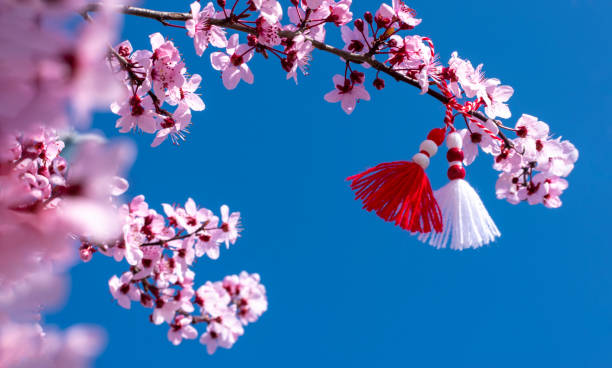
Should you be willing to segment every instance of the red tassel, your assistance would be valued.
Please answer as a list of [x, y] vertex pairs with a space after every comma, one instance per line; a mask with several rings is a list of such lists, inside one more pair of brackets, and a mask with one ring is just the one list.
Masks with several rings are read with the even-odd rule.
[[441, 212], [435, 199], [428, 179], [422, 167], [414, 162], [404, 161], [398, 161], [389, 163], [383, 163], [360, 174], [346, 178], [351, 182], [351, 187], [356, 193], [356, 199], [362, 199], [366, 211], [373, 211], [384, 220], [390, 222], [394, 221], [397, 226], [412, 232], [428, 233], [434, 230], [438, 232], [442, 232], [442, 219]]
[[347, 178], [351, 183], [351, 188], [355, 191], [356, 199], [362, 200], [364, 210], [373, 211], [381, 218], [411, 232], [428, 233], [433, 231], [442, 233], [443, 227], [442, 215], [424, 170], [429, 165], [429, 158], [435, 154], [439, 145], [443, 142], [445, 133], [444, 129], [433, 129], [428, 136], [428, 140], [422, 143], [420, 147], [420, 152], [413, 157], [413, 161], [399, 161], [380, 164], [361, 173]]

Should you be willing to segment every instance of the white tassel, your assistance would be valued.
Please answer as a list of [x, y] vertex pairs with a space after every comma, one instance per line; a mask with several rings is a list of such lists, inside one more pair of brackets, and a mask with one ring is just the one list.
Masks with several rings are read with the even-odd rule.
[[489, 243], [501, 235], [498, 229], [475, 190], [464, 179], [455, 179], [433, 193], [442, 212], [443, 222], [443, 233], [424, 233], [419, 235], [418, 239], [423, 242], [427, 242], [437, 248], [445, 248], [451, 237], [450, 248], [456, 250], [462, 250], [468, 248], [476, 248]]
[[452, 132], [445, 138], [448, 149], [447, 158], [450, 166], [447, 173], [450, 182], [440, 189], [433, 193], [442, 213], [443, 223], [443, 231], [439, 233], [432, 232], [419, 234], [418, 239], [423, 242], [429, 241], [430, 245], [440, 248], [446, 248], [450, 236], [451, 240], [450, 249], [461, 250], [468, 248], [476, 248], [489, 243], [501, 235], [477, 193], [464, 179], [465, 171], [462, 165], [463, 157], [461, 136], [456, 132]]

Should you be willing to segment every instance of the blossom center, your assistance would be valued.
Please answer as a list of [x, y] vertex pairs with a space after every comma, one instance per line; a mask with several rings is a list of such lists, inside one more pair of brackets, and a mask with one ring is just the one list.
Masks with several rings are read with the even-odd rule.
[[353, 88], [352, 84], [351, 84], [350, 80], [346, 79], [345, 80], [343, 85], [337, 84], [336, 87], [340, 92], [341, 94], [345, 94], [350, 92]]
[[361, 52], [364, 48], [364, 47], [363, 43], [357, 40], [352, 40], [348, 47], [348, 50], [354, 52]]
[[239, 55], [235, 53], [230, 57], [230, 62], [235, 66], [239, 66], [244, 63], [244, 61], [242, 55]]
[[170, 128], [174, 127], [176, 123], [175, 122], [173, 118], [169, 117], [166, 117], [161, 124], [162, 128]]
[[471, 133], [470, 138], [472, 143], [477, 144], [481, 142], [482, 140], [482, 134], [478, 133]]

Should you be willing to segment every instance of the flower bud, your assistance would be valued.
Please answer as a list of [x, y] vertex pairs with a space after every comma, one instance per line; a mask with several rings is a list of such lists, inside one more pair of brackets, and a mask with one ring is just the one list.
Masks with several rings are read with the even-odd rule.
[[284, 71], [289, 72], [292, 70], [294, 63], [287, 59], [281, 59], [281, 65]]
[[391, 21], [391, 19], [382, 17], [383, 16], [376, 16], [374, 20], [379, 28], [387, 28]]
[[385, 86], [385, 84], [384, 80], [380, 78], [376, 78], [373, 82], [374, 87], [378, 90], [382, 90]]
[[359, 30], [361, 32], [363, 32], [364, 28], [364, 23], [362, 19], [356, 19], [354, 22], [355, 28]]
[[365, 20], [368, 24], [372, 24], [373, 18], [372, 13], [368, 11], [367, 10], [364, 14], [364, 18]]
[[258, 42], [257, 37], [251, 34], [248, 34], [247, 37], [247, 42], [248, 46], [252, 47], [256, 46]]

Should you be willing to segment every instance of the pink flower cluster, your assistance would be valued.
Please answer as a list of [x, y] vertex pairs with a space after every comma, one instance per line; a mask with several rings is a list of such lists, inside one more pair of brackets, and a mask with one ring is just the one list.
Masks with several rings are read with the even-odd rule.
[[[155, 33], [150, 36], [152, 51], [144, 50], [134, 51], [129, 41], [125, 41], [115, 47], [111, 62], [112, 68], [117, 74], [125, 86], [123, 95], [119, 100], [111, 104], [111, 111], [121, 116], [117, 121], [116, 126], [123, 133], [136, 129], [156, 135], [151, 146], [157, 146], [169, 137], [176, 143], [178, 139], [184, 139], [184, 134], [191, 123], [191, 110], [198, 111], [204, 110], [205, 104], [196, 92], [202, 80], [200, 75], [194, 73], [189, 79], [186, 75], [185, 65], [178, 50], [171, 41], [167, 41], [160, 33]], [[178, 106], [172, 113], [162, 107], [165, 102], [172, 106]]]
[[549, 136], [549, 128], [546, 123], [539, 121], [536, 117], [525, 114], [520, 117], [515, 126], [516, 138], [512, 141], [513, 145], [512, 149], [503, 145], [495, 157], [494, 168], [501, 171], [496, 186], [497, 197], [514, 204], [524, 200], [533, 205], [541, 203], [545, 206], [551, 208], [560, 207], [562, 203], [559, 197], [568, 186], [568, 182], [563, 178], [570, 174], [578, 157], [578, 151], [571, 142], [558, 138], [554, 139]]
[[224, 244], [228, 248], [236, 242], [240, 231], [240, 214], [236, 212], [230, 213], [227, 206], [221, 206], [221, 219], [208, 209], [198, 208], [193, 200], [189, 198], [184, 207], [163, 204], [165, 216], [150, 208], [143, 196], [137, 196], [128, 204], [123, 205], [120, 209], [124, 232], [116, 241], [101, 243], [84, 241], [81, 247], [81, 258], [88, 262], [96, 251], [120, 261], [125, 259], [130, 266], [129, 270], [120, 276], [113, 276], [109, 281], [109, 290], [122, 308], [130, 309], [133, 300], [152, 310], [150, 321], [157, 325], [165, 323], [169, 325], [168, 338], [172, 344], [177, 345], [184, 339], [195, 339], [198, 335], [195, 325], [203, 323], [207, 324], [206, 331], [200, 336], [200, 343], [207, 345], [208, 352], [212, 354], [218, 346], [230, 348], [244, 332], [243, 326], [255, 321], [268, 309], [265, 288], [260, 284], [259, 275], [243, 272], [239, 275], [227, 276], [223, 281], [206, 283], [196, 289], [194, 285], [195, 272], [191, 269], [198, 258], [205, 256], [214, 260], [220, 256], [220, 246]]

